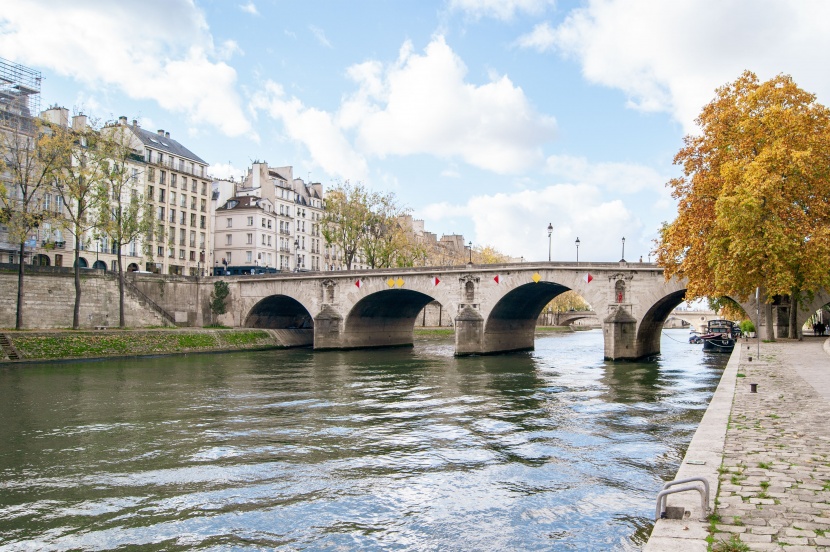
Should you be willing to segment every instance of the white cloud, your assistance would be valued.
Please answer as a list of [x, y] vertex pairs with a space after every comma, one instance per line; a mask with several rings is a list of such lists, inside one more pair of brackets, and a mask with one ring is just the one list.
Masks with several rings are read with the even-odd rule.
[[552, 26], [547, 21], [536, 25], [531, 32], [521, 36], [516, 42], [519, 47], [533, 49], [542, 52], [549, 50], [556, 44], [556, 34]]
[[356, 129], [358, 148], [373, 156], [428, 154], [444, 158], [460, 158], [471, 165], [499, 173], [519, 173], [534, 167], [542, 161], [541, 143], [552, 140], [555, 133], [555, 119], [536, 112], [521, 89], [517, 87], [505, 76], [480, 86], [465, 82], [466, 66], [439, 35], [428, 45], [422, 55], [415, 54], [410, 43], [405, 43], [396, 62], [385, 67], [375, 60], [350, 67], [347, 73], [359, 84], [359, 90], [342, 105], [340, 119], [344, 127]]
[[224, 62], [213, 60], [216, 56], [234, 53], [227, 43], [221, 48], [216, 48], [202, 12], [189, 0], [148, 0], [142, 3], [124, 2], [99, 2], [95, 0], [74, 0], [70, 2], [41, 1], [15, 2], [14, 8], [0, 11], [0, 49], [4, 57], [35, 67], [47, 67], [58, 73], [94, 86], [119, 88], [131, 98], [152, 100], [171, 112], [184, 113], [192, 125], [207, 124], [216, 127], [226, 135], [237, 136], [250, 132], [251, 126], [244, 114], [235, 88], [237, 77], [235, 70]]
[[502, 20], [510, 20], [518, 13], [527, 13], [533, 15], [537, 15], [543, 13], [546, 8], [555, 4], [555, 0], [450, 0], [449, 5], [451, 10], [461, 11], [476, 19], [486, 17]]
[[311, 25], [310, 24], [309, 29], [313, 35], [318, 41], [322, 45], [328, 48], [332, 48], [332, 44], [330, 42], [327, 38], [324, 31], [318, 27]]
[[252, 15], [258, 16], [259, 14], [258, 10], [256, 6], [253, 1], [250, 1], [245, 4], [240, 4], [239, 7], [242, 11]]
[[792, 2], [777, 0], [676, 0], [669, 2], [655, 2], [651, 0], [590, 0], [586, 7], [573, 10], [556, 29], [543, 23], [517, 41], [519, 45], [540, 50], [554, 49], [577, 60], [581, 64], [584, 77], [592, 82], [619, 89], [628, 94], [630, 106], [639, 110], [668, 112], [691, 133], [695, 128], [693, 121], [704, 105], [712, 100], [716, 88], [733, 81], [746, 69], [756, 72], [762, 80], [783, 72], [791, 75], [800, 86], [817, 94], [824, 103], [830, 102], [830, 74], [815, 69], [830, 64], [830, 3], [819, 0]]
[[554, 155], [547, 158], [546, 172], [560, 177], [572, 183], [586, 184], [621, 194], [631, 194], [643, 191], [651, 191], [659, 194], [666, 191], [665, 185], [669, 178], [662, 175], [652, 168], [638, 164], [607, 162], [590, 164], [586, 158], [563, 155]]
[[246, 171], [245, 169], [240, 169], [234, 166], [230, 163], [217, 163], [210, 165], [208, 173], [215, 178], [225, 180], [234, 179], [239, 180], [245, 175]]
[[296, 97], [287, 98], [281, 85], [269, 81], [266, 85], [265, 90], [255, 95], [252, 101], [252, 107], [264, 111], [275, 119], [282, 121], [286, 132], [289, 138], [306, 146], [314, 162], [324, 170], [328, 175], [344, 179], [361, 180], [365, 179], [368, 173], [368, 166], [363, 156], [354, 150], [331, 114], [314, 108], [307, 107]]
[[423, 55], [414, 54], [411, 43], [405, 43], [396, 62], [387, 66], [377, 61], [369, 61], [350, 67], [347, 74], [358, 84], [357, 90], [345, 98], [336, 112], [332, 113], [309, 107], [295, 97], [287, 97], [281, 84], [270, 82], [264, 91], [255, 96], [252, 106], [282, 120], [290, 137], [308, 148], [315, 162], [332, 176], [356, 179], [366, 176], [369, 158], [426, 154], [454, 161], [460, 159], [471, 165], [498, 173], [523, 173], [544, 166], [541, 144], [554, 138], [556, 124], [553, 118], [539, 113], [532, 107], [523, 92], [506, 77], [481, 85], [470, 84], [464, 80], [466, 68], [441, 37], [437, 37], [427, 47]]
[[641, 235], [643, 226], [633, 212], [627, 208], [621, 200], [610, 197], [597, 187], [585, 184], [558, 184], [535, 190], [525, 190], [515, 193], [502, 193], [472, 197], [464, 205], [434, 204], [418, 211], [418, 217], [426, 218], [428, 227], [445, 227], [455, 219], [471, 218], [474, 224], [474, 235], [471, 239], [475, 245], [492, 245], [498, 250], [515, 257], [523, 256], [527, 260], [547, 260], [548, 252], [547, 225], [552, 222], [553, 230], [551, 240], [552, 260], [573, 261], [576, 256], [575, 238], [580, 238], [580, 261], [601, 261], [618, 260], [621, 253], [621, 237], [626, 236], [626, 251], [631, 260], [648, 254], [648, 240]]

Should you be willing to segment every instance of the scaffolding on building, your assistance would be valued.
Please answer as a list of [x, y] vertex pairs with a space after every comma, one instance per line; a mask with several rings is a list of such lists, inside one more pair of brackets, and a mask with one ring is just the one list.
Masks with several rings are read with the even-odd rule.
[[41, 73], [28, 67], [0, 58], [0, 113], [2, 113], [3, 122], [7, 124], [20, 117], [29, 118], [37, 116], [40, 112]]

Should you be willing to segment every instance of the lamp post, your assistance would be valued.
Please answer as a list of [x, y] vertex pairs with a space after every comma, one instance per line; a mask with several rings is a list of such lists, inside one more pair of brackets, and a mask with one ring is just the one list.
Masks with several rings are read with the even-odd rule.
[[299, 252], [298, 254], [299, 246], [299, 239], [295, 238], [294, 246], [295, 248], [295, 272], [299, 272]]
[[468, 244], [469, 248], [469, 264], [472, 264], [472, 243], [470, 240]]
[[547, 230], [549, 241], [549, 263], [551, 260], [551, 244], [553, 228], [552, 223], [549, 223]]
[[624, 256], [625, 238], [626, 237], [622, 237], [622, 254], [620, 262], [625, 262]]
[[580, 243], [580, 239], [577, 237], [575, 241], [576, 251], [576, 262], [578, 265], [579, 259], [578, 254]]

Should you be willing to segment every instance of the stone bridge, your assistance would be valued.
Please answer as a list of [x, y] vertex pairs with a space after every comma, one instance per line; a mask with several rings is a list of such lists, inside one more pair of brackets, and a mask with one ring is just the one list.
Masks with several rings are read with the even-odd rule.
[[579, 263], [542, 262], [493, 265], [471, 265], [452, 267], [426, 267], [383, 270], [242, 276], [226, 278], [230, 286], [230, 311], [220, 320], [229, 325], [262, 328], [307, 328], [308, 342], [316, 349], [341, 349], [412, 345], [415, 318], [426, 304], [436, 301], [453, 314], [456, 355], [488, 354], [533, 349], [536, 321], [543, 308], [556, 296], [568, 290], [574, 290], [592, 306], [603, 327], [605, 357], [609, 359], [634, 359], [659, 353], [661, 328], [672, 310], [684, 300], [685, 287], [682, 281], [665, 281], [662, 268], [650, 263]]

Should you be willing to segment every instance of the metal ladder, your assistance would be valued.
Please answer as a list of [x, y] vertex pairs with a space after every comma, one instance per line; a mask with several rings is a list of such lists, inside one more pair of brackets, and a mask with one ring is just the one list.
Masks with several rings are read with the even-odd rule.
[[[662, 490], [658, 493], [655, 514], [655, 520], [666, 519], [667, 495], [676, 493], [695, 490], [700, 493], [701, 501], [701, 508], [704, 518], [700, 520], [704, 522], [709, 511], [708, 507], [710, 490], [708, 481], [702, 477], [693, 477], [664, 483]], [[697, 485], [685, 485], [681, 487], [673, 488], [674, 486], [693, 482], [703, 482], [703, 488]]]

